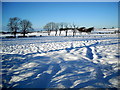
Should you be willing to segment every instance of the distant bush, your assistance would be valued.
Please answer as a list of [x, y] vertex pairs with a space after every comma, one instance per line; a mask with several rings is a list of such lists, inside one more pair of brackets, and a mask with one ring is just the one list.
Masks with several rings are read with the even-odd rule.
[[108, 28], [104, 28], [102, 29], [106, 29]]
[[23, 38], [28, 36], [18, 36], [18, 38]]
[[30, 35], [32, 36], [28, 36], [31, 37], [36, 37], [36, 35]]
[[16, 38], [13, 36], [7, 36], [4, 38]]

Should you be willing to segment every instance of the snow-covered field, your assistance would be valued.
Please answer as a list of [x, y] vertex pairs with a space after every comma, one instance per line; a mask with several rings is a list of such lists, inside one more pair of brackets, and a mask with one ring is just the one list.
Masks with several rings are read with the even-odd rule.
[[99, 35], [91, 34], [89, 35], [82, 35], [73, 37], [69, 36], [68, 37], [60, 36], [49, 36], [22, 38], [5, 39], [5, 37], [2, 41], [2, 52], [1, 50], [2, 58], [2, 75], [3, 75], [2, 79], [3, 85], [2, 87], [13, 88], [118, 88], [118, 80], [120, 76], [118, 73], [119, 68], [118, 65], [119, 54], [118, 51], [118, 44], [120, 43], [118, 39], [118, 35], [116, 34], [109, 34]]

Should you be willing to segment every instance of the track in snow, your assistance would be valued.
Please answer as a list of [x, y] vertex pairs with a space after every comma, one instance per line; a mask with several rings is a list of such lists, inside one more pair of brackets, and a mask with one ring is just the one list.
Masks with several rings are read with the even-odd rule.
[[92, 88], [90, 87], [97, 88], [117, 88], [117, 82], [115, 83], [110, 82], [113, 81], [117, 80], [118, 76], [119, 76], [117, 70], [118, 70], [117, 61], [119, 56], [117, 52], [118, 39], [110, 40], [112, 39], [98, 40], [93, 39], [95, 40], [75, 41], [69, 41], [59, 42], [55, 43], [54, 41], [50, 43], [41, 44], [41, 43], [30, 44], [20, 45], [19, 43], [14, 45], [3, 45], [2, 65], [3, 79], [3, 87], [12, 88], [10, 87], [19, 88], [56, 88], [54, 87], [63, 88]]

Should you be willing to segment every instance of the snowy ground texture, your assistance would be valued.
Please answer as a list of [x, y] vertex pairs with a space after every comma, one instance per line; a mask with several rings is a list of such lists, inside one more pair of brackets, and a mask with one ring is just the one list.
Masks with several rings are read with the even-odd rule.
[[118, 46], [119, 42], [117, 34], [107, 35], [96, 35], [92, 34], [90, 35], [84, 35], [72, 37], [56, 36], [48, 36], [25, 38], [7, 39], [3, 39], [2, 46], [2, 52], [1, 50], [2, 58], [2, 80], [3, 84], [2, 87], [9, 88], [118, 88], [118, 80], [120, 76], [118, 73], [119, 68], [118, 65], [119, 54], [118, 51]]

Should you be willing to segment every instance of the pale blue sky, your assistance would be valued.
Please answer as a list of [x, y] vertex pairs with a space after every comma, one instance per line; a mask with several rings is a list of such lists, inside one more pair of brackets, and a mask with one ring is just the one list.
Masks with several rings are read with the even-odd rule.
[[9, 18], [14, 17], [18, 17], [22, 19], [26, 19], [31, 21], [33, 25], [34, 28], [41, 28], [47, 23], [52, 21], [53, 22], [60, 22], [75, 23], [76, 25], [88, 27], [95, 26], [93, 27], [100, 28], [105, 27], [109, 28], [114, 27], [118, 27], [118, 2], [3, 2], [2, 5], [2, 18], [3, 20], [2, 25], [5, 26], [7, 25]]

